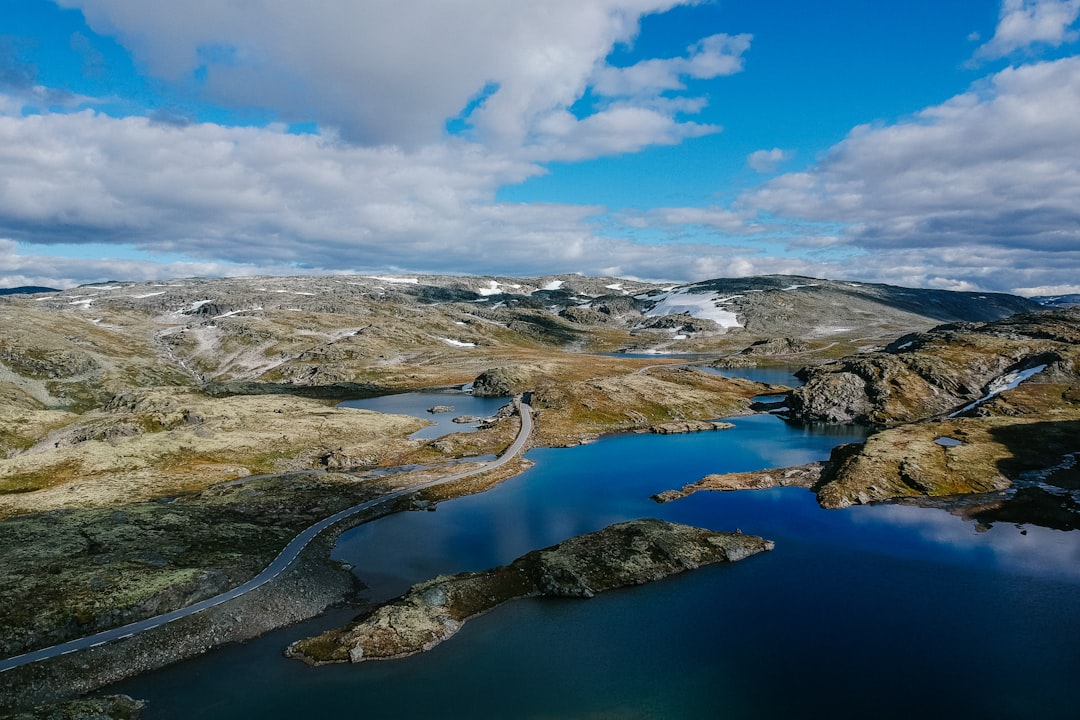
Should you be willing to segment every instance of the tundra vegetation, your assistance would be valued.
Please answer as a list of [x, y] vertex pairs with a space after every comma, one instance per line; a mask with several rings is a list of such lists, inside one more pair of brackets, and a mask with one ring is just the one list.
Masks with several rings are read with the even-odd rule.
[[[861, 449], [840, 449], [812, 484], [829, 507], [897, 498], [1010, 491], [998, 505], [979, 509], [1003, 518], [1023, 499], [1018, 481], [1036, 476], [1074, 488], [1080, 401], [1077, 310], [1040, 313], [1031, 301], [1004, 295], [928, 291], [780, 276], [714, 281], [674, 287], [616, 279], [568, 275], [538, 278], [370, 277], [183, 279], [158, 284], [105, 283], [56, 292], [0, 297], [0, 652], [7, 656], [164, 612], [235, 586], [256, 573], [303, 527], [334, 512], [508, 447], [520, 427], [514, 414], [502, 411], [479, 430], [424, 441], [410, 437], [426, 420], [338, 407], [339, 400], [472, 382], [475, 393], [496, 396], [528, 395], [537, 417], [533, 445], [568, 446], [614, 432], [714, 429], [717, 418], [755, 411], [754, 396], [789, 390], [704, 372], [699, 366], [805, 366], [806, 385], [790, 395], [787, 408], [799, 419], [867, 422], [883, 428]], [[496, 473], [424, 491], [421, 501], [480, 491], [526, 465], [520, 460]], [[950, 448], [934, 442], [941, 436], [962, 442]], [[1005, 387], [1011, 375], [1026, 374], [1016, 387]]]

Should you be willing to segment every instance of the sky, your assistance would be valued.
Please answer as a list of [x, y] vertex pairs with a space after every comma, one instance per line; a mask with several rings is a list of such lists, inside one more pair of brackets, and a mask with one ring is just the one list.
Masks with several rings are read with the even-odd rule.
[[566, 272], [674, 282], [779, 273], [956, 290], [1011, 292], [1028, 296], [1080, 292], [1080, 0], [310, 0], [0, 0], [0, 287], [270, 274], [427, 273], [531, 276]]

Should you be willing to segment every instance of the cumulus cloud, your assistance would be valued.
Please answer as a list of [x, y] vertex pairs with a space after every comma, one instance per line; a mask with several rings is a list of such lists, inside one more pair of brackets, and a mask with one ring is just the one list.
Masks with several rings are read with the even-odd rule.
[[[1077, 267], [1075, 254], [1080, 246], [1080, 122], [1080, 58], [1073, 58], [1006, 69], [970, 91], [902, 122], [880, 126], [859, 126], [810, 170], [783, 175], [742, 196], [738, 205], [785, 218], [848, 225], [842, 236], [848, 244], [878, 253], [905, 248], [937, 253], [941, 261], [1020, 277], [1033, 267], [1046, 268], [1043, 281], [1012, 285], [1060, 284], [1049, 276]], [[943, 248], [956, 250], [949, 258]]]
[[747, 160], [748, 166], [759, 173], [769, 173], [775, 171], [779, 164], [788, 160], [792, 157], [792, 153], [778, 148], [773, 148], [769, 150], [758, 150], [748, 155]]
[[[0, 117], [0, 237], [26, 244], [22, 256], [10, 244], [0, 249], [5, 285], [20, 277], [45, 285], [117, 277], [146, 279], [174, 274], [244, 274], [388, 269], [511, 274], [561, 272], [600, 273], [613, 267], [634, 277], [703, 279], [711, 273], [738, 269], [737, 258], [705, 244], [665, 248], [598, 236], [591, 220], [605, 209], [578, 205], [501, 203], [494, 200], [496, 188], [541, 172], [540, 167], [459, 140], [410, 150], [389, 146], [364, 148], [313, 135], [292, 135], [273, 128], [236, 128], [203, 123], [175, 126], [143, 118], [113, 118], [87, 110], [79, 113]], [[150, 260], [85, 262], [33, 255], [32, 246], [77, 242], [127, 244], [149, 254], [181, 255], [193, 260], [153, 270]]]
[[[504, 151], [529, 146], [532, 157], [568, 159], [586, 157], [591, 152], [622, 152], [699, 134], [703, 126], [677, 122], [672, 109], [658, 107], [655, 96], [683, 77], [709, 78], [738, 71], [750, 37], [715, 35], [690, 48], [690, 56], [619, 70], [606, 68], [605, 58], [617, 44], [633, 41], [641, 17], [696, 0], [462, 0], [452, 3], [435, 0], [371, 0], [361, 3], [332, 0], [286, 3], [270, 0], [224, 3], [213, 0], [141, 0], [58, 0], [61, 5], [80, 8], [95, 31], [117, 36], [152, 73], [178, 85], [186, 85], [217, 103], [272, 108], [284, 122], [315, 120], [356, 144], [417, 147], [440, 140], [447, 119], [459, 117], [472, 128], [473, 139]], [[635, 92], [635, 107], [652, 115], [639, 114], [631, 126], [636, 141], [609, 148], [595, 138], [597, 128], [631, 119], [625, 108], [605, 109], [574, 124], [565, 123], [566, 112], [594, 83], [617, 84]], [[558, 150], [536, 149], [550, 138]], [[473, 107], [469, 106], [486, 88], [491, 90]], [[561, 122], [560, 133], [544, 131]]]
[[644, 92], [653, 93], [660, 91], [685, 89], [683, 78], [705, 79], [737, 73], [743, 69], [743, 54], [749, 49], [752, 36], [748, 34], [732, 35], [716, 34], [702, 40], [688, 48], [686, 57], [663, 59], [649, 59], [627, 67], [615, 67], [604, 65], [598, 69], [593, 80], [593, 89], [600, 94], [608, 96], [634, 96]]
[[1080, 14], [1080, 0], [1003, 0], [998, 24], [993, 37], [976, 50], [975, 57], [979, 59], [990, 59], [1003, 57], [1036, 44], [1041, 43], [1056, 47], [1077, 38], [1077, 33], [1070, 29]]

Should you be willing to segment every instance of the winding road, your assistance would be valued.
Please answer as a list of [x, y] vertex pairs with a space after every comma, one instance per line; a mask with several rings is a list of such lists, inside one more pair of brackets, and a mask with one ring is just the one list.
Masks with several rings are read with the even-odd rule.
[[331, 526], [355, 514], [428, 488], [491, 471], [504, 465], [521, 453], [532, 431], [533, 423], [531, 407], [524, 402], [514, 401], [522, 425], [514, 442], [497, 458], [475, 469], [450, 475], [415, 486], [399, 490], [341, 511], [310, 526], [295, 537], [262, 572], [250, 580], [228, 591], [177, 610], [88, 636], [30, 652], [0, 661], [0, 673], [25, 665], [95, 647], [132, 636], [220, 605], [259, 588], [279, 576], [299, 555], [314, 538]]

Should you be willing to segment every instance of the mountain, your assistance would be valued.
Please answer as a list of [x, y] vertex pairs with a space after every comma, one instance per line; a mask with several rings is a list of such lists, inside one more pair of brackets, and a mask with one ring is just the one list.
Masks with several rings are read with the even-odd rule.
[[1080, 305], [1080, 294], [1066, 294], [1054, 296], [1039, 296], [1030, 298], [1044, 306], [1060, 308], [1076, 306]]
[[20, 287], [6, 288], [0, 288], [0, 296], [7, 295], [30, 294], [58, 292], [60, 291], [54, 288], [35, 286], [18, 286]]

